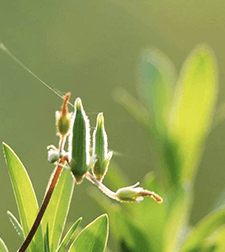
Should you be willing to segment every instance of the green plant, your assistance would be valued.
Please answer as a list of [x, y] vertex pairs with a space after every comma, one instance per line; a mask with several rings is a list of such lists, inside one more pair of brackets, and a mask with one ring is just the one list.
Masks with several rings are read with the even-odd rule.
[[[92, 190], [91, 194], [101, 206], [110, 215], [110, 227], [121, 252], [171, 252], [224, 251], [225, 245], [224, 239], [225, 215], [224, 201], [212, 212], [194, 227], [190, 227], [189, 220], [193, 197], [193, 186], [199, 163], [203, 152], [206, 139], [211, 129], [218, 90], [217, 77], [217, 68], [213, 51], [206, 45], [200, 45], [189, 55], [183, 66], [181, 73], [177, 76], [175, 68], [169, 59], [157, 49], [150, 48], [143, 51], [139, 67], [139, 82], [138, 89], [140, 96], [140, 102], [120, 87], [115, 93], [115, 98], [141, 125], [154, 141], [158, 155], [159, 169], [154, 173], [147, 174], [143, 182], [144, 187], [148, 190], [153, 190], [163, 196], [165, 204], [159, 205], [152, 201], [145, 201], [141, 204], [127, 204], [123, 205], [112, 202], [97, 190]], [[45, 251], [55, 251], [59, 243], [69, 206], [74, 184], [71, 174], [67, 169], [63, 169], [62, 173], [42, 222], [42, 227], [38, 229], [32, 244], [32, 251], [36, 250], [35, 246], [44, 246]], [[18, 207], [23, 228], [11, 213], [8, 214], [19, 235], [24, 238], [27, 234], [38, 211], [36, 200], [31, 183], [23, 166], [10, 148], [4, 144], [4, 150], [12, 182], [17, 200]], [[108, 190], [101, 182], [107, 170], [111, 156], [103, 147], [99, 148], [104, 143], [103, 130], [99, 125], [104, 122], [103, 117], [99, 113], [95, 134], [101, 136], [98, 141], [99, 146], [94, 148], [94, 152], [99, 157], [93, 161], [93, 177], [87, 170], [86, 165], [82, 172], [74, 170], [74, 175], [80, 181], [85, 177], [95, 184], [111, 198], [124, 201], [139, 201], [140, 191], [144, 197], [144, 190], [131, 187], [121, 189], [114, 193]], [[107, 239], [107, 217], [103, 215], [81, 233], [75, 241], [77, 248], [70, 251], [88, 251], [86, 246], [92, 229], [99, 230], [93, 238], [92, 242], [102, 240], [101, 244], [105, 244]], [[122, 175], [122, 172], [115, 164], [111, 163], [106, 177], [107, 183], [113, 187], [121, 187], [128, 183]], [[49, 152], [49, 161], [60, 163], [61, 153], [50, 147]], [[62, 248], [57, 250], [62, 252], [80, 221], [80, 218], [64, 238]], [[58, 207], [57, 214], [62, 218], [55, 218], [51, 216], [55, 202], [66, 203]], [[27, 201], [26, 196], [33, 198], [31, 210], [24, 207], [23, 203]], [[214, 121], [218, 123], [224, 117], [223, 105]], [[0, 251], [8, 251], [2, 240], [0, 240]], [[104, 245], [96, 247], [102, 249], [89, 251], [104, 251]], [[54, 229], [50, 223], [59, 219], [59, 223], [53, 223]], [[23, 168], [17, 175], [19, 170], [17, 163]], [[151, 192], [148, 196], [158, 197]], [[70, 182], [70, 186], [65, 185], [65, 181]], [[61, 230], [56, 234], [52, 231]], [[26, 177], [25, 182], [21, 183]]]
[[[62, 235], [69, 209], [70, 203], [74, 188], [74, 180], [68, 170], [64, 168], [57, 184], [52, 197], [42, 221], [27, 251], [54, 251], [61, 252], [66, 250], [64, 249], [70, 245], [69, 251], [83, 251], [87, 246], [87, 238], [91, 244], [99, 243], [102, 244], [93, 250], [86, 250], [89, 251], [103, 251], [108, 237], [108, 219], [107, 215], [102, 215], [82, 230], [75, 240], [74, 234], [81, 221], [82, 218], [78, 219], [71, 227], [62, 240]], [[26, 237], [35, 219], [38, 212], [38, 207], [35, 193], [31, 182], [26, 170], [19, 159], [10, 147], [3, 142], [3, 148], [8, 166], [8, 169], [14, 192], [18, 208], [21, 223], [14, 217], [12, 213], [8, 212], [8, 215], [15, 229], [22, 239]], [[0, 240], [0, 252], [8, 251], [2, 240]]]
[[[107, 170], [113, 153], [108, 151], [108, 142], [104, 124], [104, 118], [102, 113], [98, 113], [96, 127], [93, 134], [93, 140], [92, 151], [90, 151], [90, 131], [89, 120], [84, 110], [80, 97], [75, 100], [74, 113], [68, 113], [68, 105], [70, 97], [70, 93], [66, 93], [60, 112], [56, 111], [56, 122], [57, 134], [59, 137], [59, 149], [52, 145], [48, 146], [48, 159], [51, 163], [56, 164], [56, 168], [51, 177], [47, 188], [45, 197], [39, 211], [35, 194], [30, 180], [24, 167], [16, 155], [9, 146], [3, 143], [3, 149], [18, 208], [21, 224], [9, 211], [9, 217], [13, 225], [18, 233], [24, 241], [17, 252], [24, 252], [27, 248], [31, 251], [64, 251], [68, 243], [72, 243], [68, 251], [105, 251], [108, 234], [107, 215], [105, 215], [97, 219], [80, 233], [76, 240], [73, 239], [73, 235], [81, 220], [80, 218], [70, 229], [62, 241], [61, 240], [62, 234], [69, 208], [75, 182], [80, 185], [84, 177], [94, 184], [104, 193], [109, 197], [118, 201], [125, 202], [142, 201], [144, 196], [150, 196], [158, 202], [162, 203], [162, 198], [155, 193], [137, 186], [139, 182], [132, 186], [121, 188], [114, 192], [107, 188], [102, 182]], [[68, 152], [65, 152], [64, 147], [68, 136]], [[3, 252], [8, 250], [1, 239]], [[0, 46], [5, 52], [7, 50], [2, 43]]]
[[[142, 204], [123, 207], [115, 203], [112, 207], [110, 202], [97, 192], [90, 193], [110, 216], [110, 226], [121, 252], [129, 251], [170, 252], [224, 251], [225, 243], [223, 239], [225, 223], [225, 209], [223, 203], [198, 223], [194, 228], [190, 226], [189, 221], [193, 198], [193, 187], [199, 163], [204, 149], [205, 141], [211, 129], [218, 92], [217, 75], [217, 67], [212, 50], [206, 45], [198, 45], [188, 57], [184, 63], [179, 76], [177, 76], [175, 68], [172, 63], [162, 52], [154, 48], [149, 48], [143, 51], [140, 59], [138, 79], [139, 101], [122, 88], [117, 89], [114, 95], [115, 99], [131, 114], [150, 136], [155, 144], [158, 156], [158, 168], [155, 173], [147, 174], [143, 182], [145, 188], [157, 191], [164, 199], [164, 204], [160, 205], [153, 204], [147, 200]], [[117, 174], [110, 174], [111, 167], [108, 176], [110, 184], [111, 175], [116, 180]], [[219, 119], [224, 118], [224, 113], [220, 112]], [[162, 186], [158, 182], [157, 175], [162, 182]], [[119, 232], [116, 226], [120, 225]], [[216, 116], [215, 121], [220, 121]]]

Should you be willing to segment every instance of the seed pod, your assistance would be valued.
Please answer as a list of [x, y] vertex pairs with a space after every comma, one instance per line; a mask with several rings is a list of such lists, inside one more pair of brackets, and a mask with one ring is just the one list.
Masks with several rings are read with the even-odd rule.
[[69, 93], [67, 93], [64, 98], [64, 102], [61, 108], [61, 111], [56, 111], [55, 115], [56, 117], [56, 122], [57, 134], [64, 137], [64, 136], [68, 135], [70, 127], [71, 120], [72, 114], [70, 113], [68, 113], [68, 104], [71, 94]]
[[139, 184], [139, 182], [134, 185], [131, 186], [118, 189], [115, 195], [119, 201], [126, 202], [130, 202], [134, 201], [138, 202], [142, 201], [144, 196], [147, 196], [153, 198], [156, 202], [161, 203], [163, 202], [163, 199], [158, 195], [154, 192], [146, 190], [141, 187], [137, 187]]
[[99, 113], [97, 117], [97, 120], [95, 129], [93, 135], [93, 155], [96, 159], [97, 160], [93, 167], [92, 168], [93, 173], [98, 181], [102, 181], [108, 169], [108, 166], [112, 156], [113, 152], [108, 152], [108, 145], [107, 136], [104, 125], [104, 120], [103, 113]]
[[75, 109], [74, 114], [71, 120], [72, 130], [71, 134], [69, 136], [69, 158], [71, 169], [72, 172], [75, 177], [77, 183], [81, 183], [83, 179], [83, 177], [87, 171], [89, 167], [88, 167], [90, 160], [90, 153], [89, 155], [90, 147], [90, 130], [89, 121], [83, 108], [81, 99], [77, 98], [75, 102]]

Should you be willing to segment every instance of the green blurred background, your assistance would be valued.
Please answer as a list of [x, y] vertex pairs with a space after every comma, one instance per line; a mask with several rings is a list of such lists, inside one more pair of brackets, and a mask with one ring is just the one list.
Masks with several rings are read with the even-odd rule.
[[[91, 126], [95, 126], [95, 119], [98, 112], [104, 112], [109, 141], [109, 148], [119, 153], [112, 157], [133, 182], [141, 181], [146, 173], [153, 170], [156, 165], [154, 146], [138, 124], [126, 113], [124, 109], [113, 100], [112, 93], [116, 87], [123, 87], [136, 97], [137, 71], [137, 66], [141, 50], [151, 45], [159, 48], [172, 60], [178, 71], [187, 56], [196, 45], [202, 42], [208, 43], [214, 50], [218, 61], [220, 86], [219, 102], [224, 101], [225, 88], [223, 84], [225, 80], [225, 50], [224, 46], [225, 38], [225, 4], [223, 0], [209, 1], [194, 0], [184, 1], [109, 0], [87, 1], [57, 1], [30, 1], [26, 0], [14, 1], [0, 0], [0, 40], [24, 63], [37, 75], [62, 93], [69, 91], [72, 93], [72, 100], [80, 96], [91, 121]], [[0, 50], [0, 114], [1, 118], [0, 131], [0, 141], [4, 141], [12, 147], [21, 159], [29, 173], [38, 197], [39, 203], [42, 200], [48, 180], [53, 168], [47, 161], [46, 145], [57, 144], [58, 140], [55, 134], [55, 123], [54, 112], [60, 108], [62, 101], [58, 97], [48, 90]], [[195, 201], [192, 214], [191, 223], [194, 224], [204, 216], [212, 207], [214, 200], [224, 189], [225, 137], [224, 131], [225, 123], [220, 123], [209, 136], [195, 185]], [[6, 212], [8, 210], [18, 216], [11, 186], [2, 154], [0, 158], [0, 203], [0, 235], [11, 251], [15, 251], [20, 243], [19, 239], [8, 219]], [[103, 212], [88, 195], [86, 190], [92, 186], [85, 181], [81, 186], [76, 186], [69, 217], [71, 222], [81, 216], [84, 217], [83, 225], [88, 223]]]

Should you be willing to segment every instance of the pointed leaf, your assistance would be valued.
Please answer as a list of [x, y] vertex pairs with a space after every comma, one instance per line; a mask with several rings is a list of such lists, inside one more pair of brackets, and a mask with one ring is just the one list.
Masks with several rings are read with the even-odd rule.
[[70, 246], [69, 252], [104, 252], [104, 251], [106, 247], [108, 236], [108, 216], [105, 214], [96, 219], [82, 230], [82, 231], [78, 236], [74, 243]]
[[19, 222], [13, 214], [9, 211], [7, 211], [8, 216], [13, 226], [20, 237], [24, 240], [24, 237], [22, 228]]
[[142, 52], [141, 57], [139, 64], [139, 75], [138, 73], [139, 82], [138, 89], [140, 96], [145, 103], [150, 113], [151, 118], [153, 123], [156, 127], [158, 131], [163, 133], [165, 130], [166, 121], [168, 120], [168, 112], [172, 101], [174, 85], [175, 85], [177, 77], [176, 74], [176, 70], [173, 64], [167, 56], [163, 54], [160, 50], [152, 47], [153, 48], [148, 48]]
[[72, 226], [67, 233], [64, 238], [57, 250], [57, 252], [64, 252], [66, 248], [66, 246], [70, 243], [71, 243], [72, 240], [75, 232], [80, 223], [82, 219], [83, 218], [79, 218]]
[[225, 228], [223, 225], [218, 231], [217, 233], [216, 231], [215, 239], [215, 243], [214, 241], [216, 248], [215, 252], [216, 251], [217, 252], [224, 252], [225, 250], [225, 238], [224, 240], [225, 234]]
[[188, 224], [189, 217], [192, 204], [192, 199], [191, 195], [190, 186], [186, 184], [183, 184], [176, 187], [169, 191], [165, 197], [165, 202], [167, 210], [167, 214], [165, 218], [164, 235], [164, 252], [180, 251], [180, 247], [183, 242], [183, 236], [185, 235], [186, 227]]
[[[156, 192], [158, 194], [163, 197], [164, 201], [162, 204], [159, 204], [150, 198], [146, 198], [139, 204], [130, 204], [130, 209], [131, 215], [138, 223], [142, 230], [148, 238], [149, 245], [151, 249], [150, 251], [162, 251], [163, 244], [161, 241], [165, 238], [163, 233], [165, 228], [166, 210], [166, 195], [164, 195], [163, 191], [156, 178], [152, 172], [146, 175], [144, 180], [141, 186], [145, 189]], [[110, 218], [111, 221], [111, 215]], [[150, 209], [148, 210], [145, 209]]]
[[205, 138], [209, 131], [211, 122], [218, 91], [217, 78], [217, 69], [214, 56], [209, 47], [202, 45], [200, 45], [190, 54], [184, 65], [180, 75], [174, 98], [173, 106], [170, 115], [170, 145], [176, 153], [176, 161], [173, 163], [177, 166], [172, 165], [170, 166], [171, 174], [173, 169], [177, 170], [178, 175], [178, 179], [185, 180], [191, 180], [195, 175], [198, 162], [201, 155]]
[[[10, 147], [3, 142], [3, 149], [8, 169], [17, 205], [21, 223], [23, 228], [24, 236], [26, 237], [33, 224], [38, 212], [38, 205], [34, 190], [32, 184], [28, 175], [23, 165], [19, 159]], [[43, 244], [42, 231], [40, 227], [39, 227], [28, 249], [30, 251], [43, 251]]]
[[145, 130], [149, 131], [151, 125], [150, 120], [150, 115], [148, 110], [136, 99], [124, 89], [122, 88], [118, 88], [114, 91], [114, 95], [113, 93], [114, 98], [119, 104], [123, 106], [125, 110], [133, 116], [133, 118], [143, 126]]
[[[122, 208], [121, 204], [116, 203], [112, 203], [112, 201], [106, 197], [100, 192], [96, 189], [97, 190], [92, 190], [91, 196], [97, 201], [104, 211], [108, 212], [110, 219], [110, 229], [113, 233], [114, 239], [116, 239], [118, 243], [124, 242], [127, 246], [135, 251], [153, 251], [151, 242], [154, 243], [154, 239], [148, 239], [149, 231], [145, 233], [145, 230], [141, 227], [140, 223], [135, 219], [141, 216], [132, 216], [131, 214], [127, 214]], [[130, 208], [135, 207], [135, 203], [133, 204], [129, 204], [125, 203], [124, 205], [130, 205]], [[145, 212], [149, 213], [145, 208]], [[148, 200], [153, 201], [152, 198]], [[137, 205], [141, 205], [143, 203]], [[153, 203], [157, 204], [156, 202]]]
[[198, 224], [196, 226], [191, 232], [189, 236], [185, 241], [180, 250], [181, 252], [192, 251], [197, 251], [202, 245], [207, 237], [209, 236], [216, 230], [224, 225], [225, 225], [225, 209], [220, 209], [222, 210], [216, 211], [211, 213], [207, 216]]
[[[58, 182], [52, 196], [42, 221], [42, 226], [45, 230], [48, 224], [49, 232], [49, 239], [50, 251], [56, 251], [57, 248], [61, 237], [66, 220], [68, 213], [73, 192], [74, 188], [74, 180], [72, 176], [70, 171], [66, 169], [63, 169]], [[51, 177], [49, 181], [50, 183], [51, 179]]]
[[1, 238], [0, 239], [0, 252], [9, 252], [5, 244]]
[[50, 252], [49, 243], [49, 229], [47, 224], [46, 232], [44, 238], [44, 251], [46, 252]]

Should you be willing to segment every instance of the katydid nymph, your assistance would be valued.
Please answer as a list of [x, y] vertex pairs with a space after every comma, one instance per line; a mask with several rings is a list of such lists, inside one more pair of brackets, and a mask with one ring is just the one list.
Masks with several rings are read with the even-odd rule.
[[[74, 113], [69, 112], [68, 107], [70, 97], [70, 93], [68, 93], [63, 97], [47, 84], [39, 78], [22, 63], [0, 42], [0, 48], [44, 85], [60, 97], [64, 99], [61, 110], [56, 112], [56, 122], [57, 134], [59, 137], [59, 142], [58, 149], [52, 145], [48, 146], [48, 160], [57, 166], [52, 180], [35, 221], [28, 235], [18, 251], [19, 252], [25, 251], [33, 237], [40, 223], [49, 202], [52, 194], [60, 176], [62, 169], [66, 168], [70, 170], [76, 183], [80, 184], [83, 180], [85, 178], [95, 185], [105, 194], [109, 197], [120, 202], [140, 202], [144, 196], [148, 196], [160, 203], [163, 201], [161, 197], [154, 192], [138, 187], [139, 183], [128, 187], [121, 188], [114, 192], [109, 189], [102, 183], [108, 169], [113, 153], [112, 151], [108, 151], [108, 141], [104, 123], [103, 113], [99, 113], [97, 117], [96, 124], [92, 138], [91, 135], [89, 121], [84, 109], [81, 99], [77, 98], [74, 105]], [[64, 151], [64, 147], [67, 140], [68, 144], [68, 151]]]

